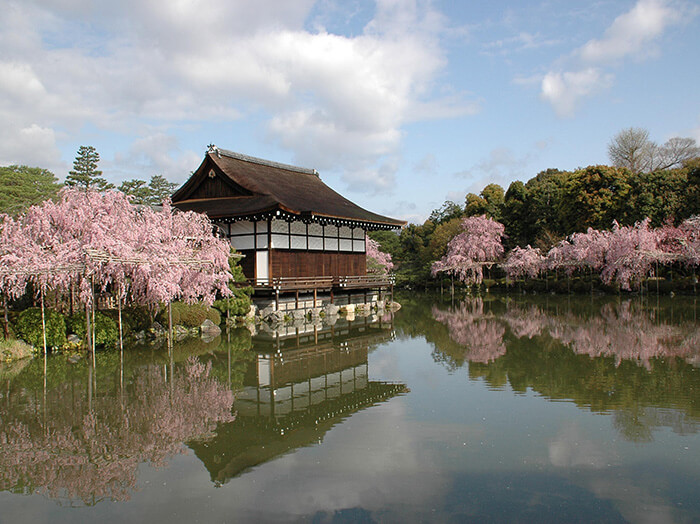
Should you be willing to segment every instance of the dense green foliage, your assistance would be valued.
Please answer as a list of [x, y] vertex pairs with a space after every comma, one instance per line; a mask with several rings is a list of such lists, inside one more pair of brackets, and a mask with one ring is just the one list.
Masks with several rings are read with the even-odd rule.
[[43, 168], [12, 165], [5, 167], [0, 167], [0, 213], [5, 213], [11, 215], [18, 215], [31, 206], [56, 197], [61, 186], [54, 174]]
[[700, 160], [693, 160], [679, 168], [635, 173], [628, 169], [602, 165], [585, 167], [572, 172], [549, 169], [541, 172], [527, 182], [513, 181], [506, 191], [496, 184], [488, 184], [479, 195], [471, 193], [467, 195], [464, 208], [448, 200], [441, 208], [434, 210], [422, 225], [410, 224], [398, 234], [387, 232], [374, 232], [369, 236], [379, 242], [382, 250], [391, 254], [396, 267], [397, 286], [424, 287], [435, 281], [430, 276], [431, 264], [442, 257], [450, 240], [460, 231], [460, 220], [467, 216], [485, 215], [504, 224], [506, 236], [504, 243], [506, 250], [530, 245], [546, 252], [561, 240], [576, 232], [585, 232], [589, 227], [600, 230], [609, 230], [615, 220], [622, 226], [631, 225], [649, 216], [652, 227], [659, 227], [669, 220], [676, 224], [700, 212]]
[[241, 286], [247, 280], [242, 269], [238, 263], [238, 259], [233, 252], [229, 259], [229, 265], [233, 280], [229, 282], [229, 288], [233, 294], [229, 297], [220, 299], [215, 301], [213, 306], [223, 314], [234, 316], [244, 316], [249, 313], [252, 302], [250, 298], [253, 290], [251, 286]]
[[[13, 327], [18, 338], [30, 344], [36, 348], [43, 348], [43, 339], [42, 314], [40, 308], [30, 308], [23, 311], [19, 314]], [[46, 309], [44, 313], [46, 328], [47, 347], [54, 348], [62, 347], [66, 342], [66, 324], [64, 316], [62, 314], [52, 310]]]
[[[119, 337], [119, 330], [118, 323], [112, 318], [106, 314], [100, 311], [96, 311], [94, 324], [95, 334], [95, 345], [98, 347], [114, 347], [118, 343]], [[77, 313], [67, 318], [67, 331], [76, 335], [84, 341], [86, 333], [86, 319], [84, 314]]]
[[132, 197], [130, 201], [134, 204], [145, 205], [161, 205], [165, 199], [169, 199], [177, 187], [177, 184], [169, 182], [166, 178], [161, 175], [154, 175], [148, 183], [144, 180], [136, 179], [125, 181], [118, 187], [118, 190]]
[[[186, 327], [193, 328], [201, 326], [204, 321], [208, 319], [218, 326], [221, 322], [221, 317], [219, 311], [202, 303], [189, 304], [182, 302], [173, 302], [171, 307], [172, 311], [172, 319], [173, 325], [181, 325]], [[157, 316], [157, 320], [164, 325], [168, 325], [168, 311], [165, 307]]]
[[105, 191], [114, 187], [112, 183], [108, 183], [106, 179], [102, 177], [102, 171], [97, 169], [100, 158], [99, 154], [93, 146], [80, 146], [72, 168], [65, 180], [65, 185], [69, 187], [77, 187], [83, 189], [95, 189], [99, 191]]

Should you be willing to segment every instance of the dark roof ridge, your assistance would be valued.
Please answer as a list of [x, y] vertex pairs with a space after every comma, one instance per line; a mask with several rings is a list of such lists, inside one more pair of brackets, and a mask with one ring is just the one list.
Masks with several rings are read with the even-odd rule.
[[320, 178], [318, 172], [314, 169], [307, 168], [281, 163], [247, 155], [216, 147], [211, 145], [207, 153], [221, 155], [243, 161], [271, 167], [306, 174], [313, 175]]

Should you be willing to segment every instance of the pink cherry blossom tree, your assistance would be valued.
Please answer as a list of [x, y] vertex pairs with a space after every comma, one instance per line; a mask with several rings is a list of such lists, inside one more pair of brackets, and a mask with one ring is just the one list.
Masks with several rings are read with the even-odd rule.
[[366, 236], [365, 236], [367, 264], [368, 272], [376, 273], [387, 274], [394, 268], [391, 255], [382, 251], [378, 242]]
[[605, 283], [609, 284], [615, 281], [619, 283], [622, 289], [629, 290], [634, 286], [640, 286], [643, 278], [649, 274], [654, 262], [658, 260], [661, 255], [658, 246], [658, 233], [649, 227], [649, 218], [630, 226], [620, 226], [616, 221], [609, 235], [609, 240], [605, 254], [605, 259], [601, 272], [601, 278]]
[[211, 304], [218, 293], [226, 297], [230, 292], [227, 285], [231, 277], [228, 262], [230, 247], [227, 241], [216, 237], [211, 223], [206, 216], [190, 212], [181, 214], [166, 203], [160, 211], [132, 206], [125, 195], [119, 192], [84, 191], [65, 189], [58, 202], [47, 201], [30, 209], [16, 221], [2, 217], [0, 236], [0, 291], [15, 296], [22, 293], [28, 281], [33, 283], [42, 298], [48, 289], [64, 294], [76, 287], [86, 308], [88, 335], [90, 331], [89, 312], [93, 306], [95, 285], [116, 293], [120, 304], [128, 295], [138, 302], [153, 306], [179, 299], [190, 302], [200, 299]]
[[516, 279], [525, 276], [532, 278], [536, 278], [545, 268], [545, 263], [546, 259], [540, 252], [540, 248], [533, 248], [529, 245], [525, 248], [516, 247], [510, 251], [505, 261], [502, 266], [509, 278]]
[[462, 220], [462, 232], [457, 235], [448, 243], [446, 256], [432, 264], [431, 271], [433, 276], [440, 272], [444, 272], [456, 276], [466, 284], [480, 284], [483, 280], [483, 266], [495, 263], [504, 251], [502, 240], [504, 236], [504, 225], [484, 215], [468, 217]]

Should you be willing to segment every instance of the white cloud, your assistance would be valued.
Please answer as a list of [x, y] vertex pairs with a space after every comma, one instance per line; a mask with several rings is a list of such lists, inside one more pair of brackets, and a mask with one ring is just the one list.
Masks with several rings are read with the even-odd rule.
[[413, 169], [414, 172], [425, 175], [434, 175], [437, 171], [439, 165], [436, 157], [433, 153], [429, 153], [424, 155], [421, 159], [414, 164]]
[[[126, 153], [116, 153], [111, 170], [117, 183], [134, 177], [148, 180], [152, 175], [161, 175], [173, 182], [184, 183], [190, 171], [195, 169], [201, 161], [201, 154], [193, 151], [182, 151], [177, 139], [170, 135], [160, 132], [156, 132], [135, 141]], [[191, 166], [190, 170], [183, 169], [183, 166]]]
[[605, 33], [604, 38], [591, 40], [580, 49], [580, 56], [584, 61], [592, 63], [602, 63], [617, 60], [630, 55], [644, 53], [647, 47], [663, 34], [667, 28], [682, 21], [686, 8], [681, 4], [675, 5], [665, 0], [639, 0], [631, 10], [617, 17]]
[[0, 126], [0, 165], [27, 165], [33, 167], [42, 167], [50, 170], [60, 178], [63, 165], [55, 161], [61, 155], [56, 145], [56, 136], [52, 129], [42, 127], [36, 124], [32, 124], [18, 129], [8, 129], [4, 126]]
[[522, 31], [517, 34], [518, 35], [489, 42], [483, 45], [483, 49], [486, 54], [493, 54], [508, 55], [528, 50], [537, 49], [544, 47], [548, 47], [560, 44], [559, 40], [546, 38], [540, 33], [533, 33]]
[[612, 75], [604, 74], [594, 67], [579, 71], [559, 73], [551, 72], [545, 75], [541, 83], [541, 97], [552, 105], [559, 116], [566, 117], [572, 117], [581, 99], [607, 88], [612, 84], [613, 79]]
[[618, 16], [607, 29], [602, 38], [590, 40], [572, 53], [570, 58], [579, 63], [567, 71], [548, 71], [541, 80], [541, 98], [551, 104], [559, 116], [572, 117], [582, 100], [611, 87], [614, 81], [614, 74], [600, 68], [615, 64], [628, 57], [644, 58], [656, 52], [655, 44], [671, 27], [690, 20], [700, 11], [696, 8], [689, 6], [686, 2], [669, 0], [639, 0], [630, 10]]
[[501, 147], [493, 149], [489, 152], [488, 156], [476, 164], [465, 170], [455, 174], [459, 177], [469, 178], [471, 182], [468, 191], [479, 194], [483, 188], [490, 183], [496, 183], [506, 188], [509, 181], [515, 178], [522, 176], [532, 159], [532, 155], [528, 154], [523, 156], [519, 156], [511, 149], [507, 147]]
[[[269, 139], [292, 151], [296, 161], [321, 169], [335, 168], [349, 182], [363, 181], [368, 191], [387, 190], [394, 184], [392, 176], [367, 177], [367, 172], [387, 173], [382, 166], [399, 148], [403, 125], [416, 119], [443, 118], [475, 112], [478, 108], [464, 101], [465, 95], [435, 96], [433, 82], [447, 62], [438, 40], [448, 21], [426, 1], [377, 0], [375, 15], [360, 35], [344, 36], [304, 28], [315, 1], [272, 0], [262, 4], [248, 1], [174, 2], [166, 10], [158, 0], [132, 0], [96, 4], [79, 0], [33, 1], [7, 4], [0, 22], [0, 56], [7, 57], [0, 65], [0, 109], [12, 135], [32, 124], [54, 132], [54, 136], [76, 135], [88, 124], [99, 132], [133, 136], [135, 141], [151, 136], [143, 121], [166, 124], [163, 132], [173, 137], [178, 126], [195, 122], [202, 124], [249, 118], [254, 132], [260, 132], [261, 121]], [[126, 160], [133, 153], [127, 150], [119, 157]], [[7, 147], [0, 146], [0, 153], [7, 153]]]

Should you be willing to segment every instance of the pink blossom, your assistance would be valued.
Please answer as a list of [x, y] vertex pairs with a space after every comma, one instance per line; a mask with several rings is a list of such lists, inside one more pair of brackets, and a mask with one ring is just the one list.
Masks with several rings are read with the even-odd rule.
[[505, 262], [502, 266], [510, 278], [515, 279], [526, 275], [531, 278], [535, 278], [542, 272], [545, 267], [545, 257], [541, 255], [539, 248], [533, 248], [529, 245], [525, 248], [516, 247], [509, 253]]
[[385, 274], [389, 273], [394, 267], [391, 255], [381, 251], [379, 243], [367, 236], [365, 237], [366, 247], [366, 253], [368, 265], [368, 268], [379, 272]]
[[462, 226], [463, 232], [458, 234], [448, 243], [446, 255], [440, 260], [433, 263], [431, 270], [433, 276], [442, 271], [454, 275], [467, 284], [480, 284], [483, 280], [483, 266], [495, 263], [503, 253], [502, 239], [504, 235], [504, 225], [482, 215], [469, 217], [462, 220]]
[[435, 320], [446, 325], [452, 340], [463, 347], [463, 353], [459, 355], [451, 355], [459, 360], [465, 359], [471, 362], [488, 363], [495, 360], [506, 353], [506, 347], [503, 338], [505, 334], [505, 328], [492, 315], [484, 313], [483, 301], [478, 298], [462, 302], [457, 308], [445, 311], [433, 306], [432, 313]]

